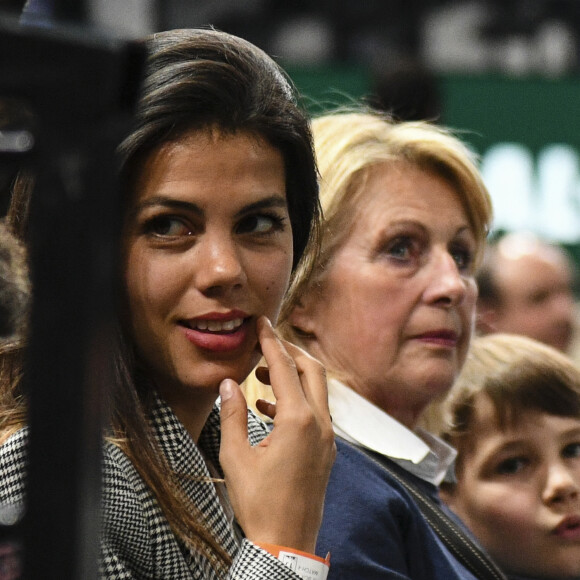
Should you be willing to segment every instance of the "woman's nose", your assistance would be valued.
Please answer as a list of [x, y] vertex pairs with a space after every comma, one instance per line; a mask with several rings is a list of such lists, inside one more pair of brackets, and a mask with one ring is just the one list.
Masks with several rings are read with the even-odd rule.
[[460, 271], [453, 257], [446, 251], [435, 254], [429, 272], [429, 282], [426, 292], [426, 298], [433, 303], [440, 303], [451, 306], [459, 304], [462, 302], [466, 295], [468, 283], [464, 275]]
[[544, 501], [548, 504], [560, 504], [565, 505], [571, 502], [580, 502], [580, 474], [574, 474], [570, 468], [561, 461], [557, 461], [549, 466], [543, 496]]
[[241, 258], [239, 246], [232, 237], [221, 234], [215, 234], [205, 233], [196, 244], [195, 260], [196, 274], [195, 278], [198, 289], [203, 292], [240, 286], [244, 283], [245, 273]]

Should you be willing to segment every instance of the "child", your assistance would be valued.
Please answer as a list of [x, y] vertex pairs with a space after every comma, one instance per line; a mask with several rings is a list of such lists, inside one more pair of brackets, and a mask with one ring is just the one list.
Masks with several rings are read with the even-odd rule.
[[474, 339], [468, 359], [446, 403], [452, 425], [443, 436], [458, 450], [456, 468], [457, 484], [445, 485], [442, 494], [443, 498], [471, 529], [483, 545], [504, 571], [515, 578], [571, 579], [580, 577], [580, 369], [564, 355], [552, 348], [525, 337], [506, 334], [495, 334]]

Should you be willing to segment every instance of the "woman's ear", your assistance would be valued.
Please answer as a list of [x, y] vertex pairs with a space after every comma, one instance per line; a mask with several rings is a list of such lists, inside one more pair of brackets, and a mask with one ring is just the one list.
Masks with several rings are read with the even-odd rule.
[[313, 304], [314, 300], [309, 292], [301, 297], [293, 308], [288, 318], [289, 324], [298, 332], [305, 335], [315, 335], [314, 329]]

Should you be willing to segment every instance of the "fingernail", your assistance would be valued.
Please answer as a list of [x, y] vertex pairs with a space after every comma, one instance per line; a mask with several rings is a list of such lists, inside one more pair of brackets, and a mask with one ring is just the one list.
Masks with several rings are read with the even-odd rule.
[[222, 401], [225, 401], [229, 399], [233, 396], [233, 381], [230, 379], [225, 379], [220, 383], [219, 392]]

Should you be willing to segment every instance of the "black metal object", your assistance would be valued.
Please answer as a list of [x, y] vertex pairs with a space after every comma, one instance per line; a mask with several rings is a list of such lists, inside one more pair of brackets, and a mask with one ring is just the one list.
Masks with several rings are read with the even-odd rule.
[[114, 315], [119, 223], [116, 170], [114, 149], [131, 120], [143, 59], [139, 44], [98, 37], [79, 28], [52, 27], [48, 29], [22, 28], [15, 22], [0, 18], [0, 96], [21, 99], [36, 115], [34, 155], [35, 187], [31, 202], [30, 243], [31, 276], [34, 290], [25, 382], [30, 398], [30, 441], [28, 495], [23, 519], [13, 531], [24, 548], [24, 576], [29, 580], [96, 579], [100, 504], [100, 457], [105, 395], [111, 371], [109, 351]]
[[88, 0], [27, 0], [22, 3], [21, 18], [21, 22], [27, 24], [34, 24], [42, 26], [51, 26], [56, 23], [65, 24], [87, 25], [89, 18]]

